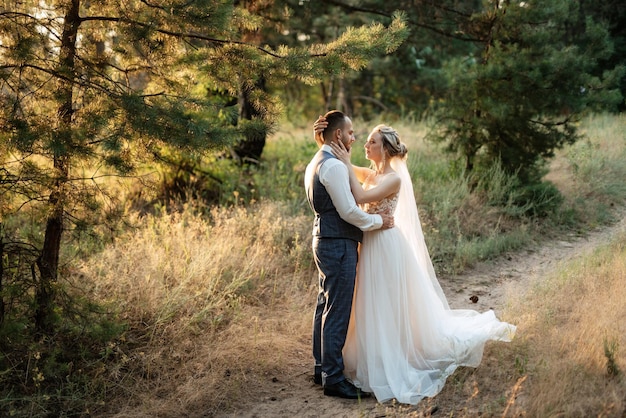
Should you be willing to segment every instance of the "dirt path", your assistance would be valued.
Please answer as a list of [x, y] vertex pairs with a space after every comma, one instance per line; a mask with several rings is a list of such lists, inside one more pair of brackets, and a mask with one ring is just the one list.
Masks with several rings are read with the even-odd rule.
[[[626, 232], [626, 211], [622, 210], [618, 215], [619, 221], [612, 226], [600, 228], [584, 236], [568, 236], [561, 240], [546, 242], [532, 249], [513, 254], [496, 261], [483, 263], [459, 276], [441, 278], [442, 287], [452, 308], [468, 308], [482, 311], [492, 308], [497, 312], [505, 304], [508, 286], [515, 286], [519, 289], [558, 269], [560, 265], [592, 251], [599, 246], [609, 242], [618, 234]], [[439, 416], [460, 416], [464, 414], [449, 412], [463, 410], [463, 406], [455, 404], [454, 397], [447, 396], [443, 399], [424, 400], [416, 407], [408, 407], [390, 404], [379, 405], [372, 397], [360, 402], [326, 397], [318, 386], [314, 385], [311, 379], [310, 360], [307, 354], [303, 353], [299, 369], [294, 371], [293, 375], [272, 377], [267, 386], [259, 393], [259, 397], [241, 410], [220, 417], [375, 417], [398, 416], [427, 416], [431, 414]], [[479, 297], [476, 303], [469, 299], [473, 296]]]

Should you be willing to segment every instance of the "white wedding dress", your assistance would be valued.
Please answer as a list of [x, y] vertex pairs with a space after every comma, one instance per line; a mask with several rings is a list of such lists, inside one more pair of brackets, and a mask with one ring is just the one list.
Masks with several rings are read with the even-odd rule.
[[450, 309], [435, 274], [423, 237], [410, 178], [405, 161], [395, 158], [391, 164], [402, 179], [401, 188], [397, 195], [375, 203], [364, 205], [364, 210], [374, 214], [388, 208], [394, 210], [395, 228], [365, 232], [360, 251], [356, 286], [347, 339], [344, 348], [344, 374], [363, 390], [372, 393], [380, 403], [395, 398], [399, 403], [415, 404], [425, 397], [432, 397], [442, 389], [446, 380], [458, 366], [476, 367], [480, 364], [485, 343], [489, 340], [511, 341], [517, 327], [498, 320], [492, 310], [482, 313], [471, 310]]

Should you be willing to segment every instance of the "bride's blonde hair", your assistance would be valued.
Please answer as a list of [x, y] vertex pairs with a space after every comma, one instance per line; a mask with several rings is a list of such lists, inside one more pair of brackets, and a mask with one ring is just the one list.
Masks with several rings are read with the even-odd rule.
[[383, 140], [383, 147], [391, 158], [396, 157], [403, 158], [408, 154], [408, 150], [405, 144], [401, 140], [399, 135], [397, 131], [391, 127], [383, 124], [375, 126], [374, 130], [380, 133]]

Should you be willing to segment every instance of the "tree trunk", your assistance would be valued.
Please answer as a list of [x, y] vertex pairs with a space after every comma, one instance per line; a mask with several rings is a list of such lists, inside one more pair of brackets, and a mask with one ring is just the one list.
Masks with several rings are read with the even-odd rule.
[[331, 106], [332, 97], [333, 93], [334, 81], [334, 77], [330, 77], [328, 84], [328, 88], [327, 89], [323, 82], [321, 85], [324, 99], [324, 111], [326, 112], [332, 109]]
[[0, 222], [0, 327], [3, 325], [5, 316], [5, 305], [3, 296], [4, 278], [4, 238], [2, 232], [2, 222]]
[[339, 81], [338, 92], [336, 100], [336, 109], [341, 111], [347, 115], [351, 117], [353, 116], [353, 103], [352, 99], [347, 91], [347, 87], [344, 76], [340, 76]]
[[35, 290], [35, 326], [38, 332], [45, 334], [51, 333], [53, 328], [54, 296], [53, 284], [57, 280], [60, 250], [63, 231], [64, 210], [67, 197], [66, 189], [69, 176], [70, 159], [72, 136], [73, 98], [72, 83], [66, 80], [74, 80], [77, 33], [81, 22], [79, 14], [80, 0], [70, 0], [64, 21], [59, 58], [59, 73], [64, 77], [59, 77], [58, 86], [59, 107], [57, 113], [58, 123], [56, 143], [65, 145], [54, 150], [53, 164], [55, 172], [54, 186], [49, 199], [49, 204], [51, 208], [46, 224], [43, 247], [37, 261], [40, 277]]
[[60, 248], [63, 226], [62, 206], [57, 204], [55, 208], [47, 220], [43, 247], [40, 255], [37, 260], [37, 264], [40, 274], [35, 293], [35, 326], [38, 332], [44, 334], [48, 334], [52, 332], [53, 326], [53, 317], [54, 307], [53, 303], [54, 295], [53, 283], [56, 281], [57, 277]]
[[[244, 162], [251, 162], [255, 163], [259, 161], [265, 145], [267, 133], [265, 130], [261, 131], [249, 130], [245, 138], [234, 146], [234, 151], [239, 159]], [[240, 99], [241, 107], [240, 114], [240, 118], [250, 120], [261, 115], [254, 106], [251, 99], [252, 88], [244, 87]], [[265, 81], [262, 77], [255, 85], [255, 89], [265, 90]]]

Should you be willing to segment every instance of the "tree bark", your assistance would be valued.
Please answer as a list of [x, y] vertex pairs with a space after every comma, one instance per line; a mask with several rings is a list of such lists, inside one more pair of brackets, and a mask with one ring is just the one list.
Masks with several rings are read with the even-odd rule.
[[[54, 307], [54, 283], [57, 279], [65, 208], [67, 196], [66, 190], [69, 177], [70, 156], [72, 144], [71, 129], [73, 114], [73, 85], [60, 79], [58, 86], [59, 107], [57, 113], [58, 127], [56, 133], [56, 145], [54, 150], [53, 165], [55, 172], [55, 178], [52, 191], [49, 198], [50, 212], [46, 224], [43, 247], [37, 261], [40, 277], [35, 290], [35, 327], [41, 334], [48, 334], [52, 332], [54, 323], [53, 319]], [[75, 67], [76, 45], [78, 30], [81, 23], [79, 14], [80, 0], [71, 0], [65, 16], [61, 42], [58, 72], [64, 76], [65, 80], [75, 80]]]
[[5, 314], [5, 305], [3, 296], [4, 278], [4, 238], [2, 232], [2, 222], [0, 222], [0, 326], [2, 326], [4, 322]]

